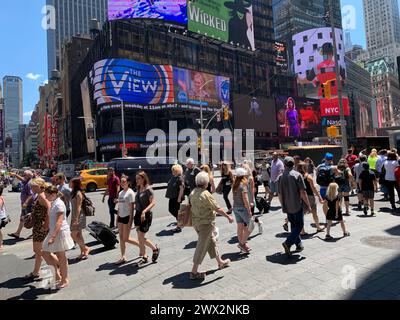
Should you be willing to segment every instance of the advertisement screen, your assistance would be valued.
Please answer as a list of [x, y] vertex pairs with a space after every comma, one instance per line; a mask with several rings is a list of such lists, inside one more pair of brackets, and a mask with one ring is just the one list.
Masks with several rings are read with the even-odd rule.
[[[340, 101], [337, 99], [338, 91], [338, 87], [336, 81], [336, 71], [331, 28], [323, 28], [311, 29], [297, 34], [293, 36], [293, 45], [294, 65], [299, 91], [299, 96], [303, 96], [316, 99], [327, 100], [323, 96], [323, 88], [320, 86], [325, 83], [330, 86], [331, 96], [334, 101], [324, 101], [320, 104], [330, 105], [334, 104], [338, 106]], [[345, 54], [343, 36], [343, 30], [335, 28], [337, 44], [338, 60], [340, 70], [339, 71], [342, 83], [345, 86], [346, 75]], [[343, 102], [348, 104], [347, 96], [343, 96]]]
[[201, 106], [215, 108], [220, 108], [224, 105], [229, 105], [230, 97], [229, 99], [230, 85], [229, 78], [174, 67], [167, 65], [151, 65], [123, 59], [110, 59], [97, 62], [90, 74], [91, 82], [94, 89], [94, 97], [98, 105], [114, 102], [119, 102], [120, 99], [126, 103], [136, 104], [137, 108], [142, 109], [179, 108], [187, 106]]
[[275, 133], [277, 129], [277, 124], [274, 115], [276, 110], [275, 107], [275, 102], [273, 99], [269, 99], [244, 95], [235, 95], [233, 107], [234, 115], [235, 129], [254, 129], [255, 131]]
[[276, 65], [280, 67], [285, 70], [288, 68], [287, 48], [285, 44], [281, 42], [275, 41], [274, 45], [275, 53], [275, 57]]
[[252, 0], [234, 0], [230, 1], [224, 0], [198, 0], [194, 1], [188, 1], [187, 14], [188, 12], [188, 29], [193, 32], [205, 35], [209, 37], [213, 38], [254, 51], [255, 49], [253, 14]]
[[373, 122], [372, 111], [371, 101], [368, 101], [368, 99], [365, 99], [357, 94], [354, 96], [355, 101], [355, 105], [356, 127], [356, 133], [357, 137], [373, 136], [374, 134]]
[[[83, 111], [84, 115], [83, 120], [85, 123], [85, 128], [87, 128], [91, 126], [93, 127], [93, 119], [91, 110], [90, 95], [88, 78], [86, 77], [81, 84], [81, 91], [82, 101]], [[94, 153], [95, 149], [95, 144], [94, 137], [93, 138], [89, 135], [89, 131], [87, 129], [86, 134], [86, 141], [88, 153]], [[94, 131], [93, 130], [93, 134], [94, 136]]]
[[322, 137], [321, 117], [319, 100], [315, 99], [281, 96], [276, 97], [278, 128], [278, 136], [280, 137], [298, 139], [311, 139], [315, 137]]
[[108, 0], [108, 20], [141, 18], [142, 19], [156, 19], [168, 21], [180, 24], [187, 25], [187, 9], [186, 0], [169, 0], [165, 1], [161, 0]]

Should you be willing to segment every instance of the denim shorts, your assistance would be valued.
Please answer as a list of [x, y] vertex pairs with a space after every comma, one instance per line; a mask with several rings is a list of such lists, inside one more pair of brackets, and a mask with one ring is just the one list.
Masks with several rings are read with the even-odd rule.
[[350, 184], [348, 182], [344, 184], [339, 186], [339, 193], [349, 193], [351, 190]]
[[238, 224], [241, 223], [247, 225], [245, 226], [249, 225], [250, 221], [250, 217], [248, 213], [248, 210], [244, 207], [234, 207], [233, 210], [233, 212], [235, 216], [236, 221]]
[[276, 182], [270, 181], [270, 189], [271, 193], [278, 193], [278, 182]]

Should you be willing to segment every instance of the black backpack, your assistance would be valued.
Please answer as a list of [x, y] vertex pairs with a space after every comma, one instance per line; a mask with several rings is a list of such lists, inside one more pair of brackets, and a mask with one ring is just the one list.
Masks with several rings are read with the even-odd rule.
[[324, 165], [318, 168], [317, 180], [316, 178], [316, 180], [318, 185], [322, 187], [328, 187], [331, 182], [333, 182], [334, 179], [331, 166]]

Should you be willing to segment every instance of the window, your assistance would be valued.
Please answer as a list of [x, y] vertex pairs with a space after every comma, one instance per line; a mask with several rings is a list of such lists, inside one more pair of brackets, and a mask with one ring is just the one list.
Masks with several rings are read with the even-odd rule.
[[308, 40], [308, 36], [303, 36], [303, 42], [307, 42]]
[[323, 39], [323, 34], [322, 33], [318, 33], [318, 39]]
[[313, 44], [313, 50], [317, 50], [318, 49], [318, 45], [317, 44]]
[[299, 60], [301, 59], [297, 60], [297, 65], [300, 66], [301, 64], [301, 60]]
[[300, 53], [303, 54], [304, 52], [304, 47], [301, 47], [300, 49]]
[[309, 62], [314, 62], [314, 56], [310, 56], [309, 58]]

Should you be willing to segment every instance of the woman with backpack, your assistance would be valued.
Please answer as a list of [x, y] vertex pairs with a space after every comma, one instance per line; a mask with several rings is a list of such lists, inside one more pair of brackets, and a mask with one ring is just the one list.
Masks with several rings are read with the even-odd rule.
[[341, 159], [338, 164], [336, 169], [334, 169], [334, 173], [335, 181], [339, 186], [338, 190], [340, 199], [344, 199], [346, 212], [344, 215], [349, 216], [350, 216], [350, 198], [351, 186], [353, 178], [353, 176], [351, 170], [348, 166], [346, 159]]
[[90, 248], [85, 245], [84, 239], [82, 234], [82, 230], [86, 228], [86, 216], [83, 210], [82, 206], [83, 200], [85, 196], [83, 192], [80, 178], [75, 178], [70, 181], [71, 195], [71, 235], [74, 241], [79, 245], [81, 253], [76, 259], [79, 261], [88, 259], [88, 256], [91, 250]]

